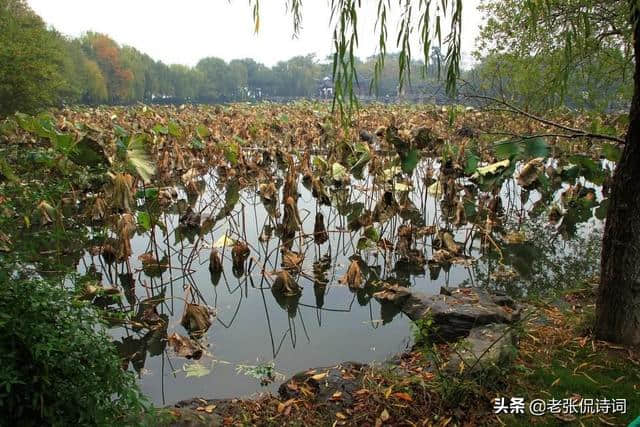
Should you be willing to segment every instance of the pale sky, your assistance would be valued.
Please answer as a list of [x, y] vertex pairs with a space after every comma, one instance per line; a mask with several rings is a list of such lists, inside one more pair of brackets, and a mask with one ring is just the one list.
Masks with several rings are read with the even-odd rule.
[[[87, 31], [105, 33], [119, 43], [130, 45], [158, 60], [168, 64], [177, 63], [193, 66], [202, 58], [209, 56], [220, 57], [227, 61], [250, 57], [269, 66], [297, 55], [316, 54], [320, 60], [332, 52], [329, 0], [304, 0], [302, 30], [298, 39], [292, 39], [292, 17], [285, 13], [285, 0], [261, 0], [260, 32], [254, 35], [252, 11], [247, 0], [56, 0], [26, 0], [29, 4], [47, 23], [66, 35], [77, 36]], [[359, 29], [360, 41], [358, 56], [366, 57], [376, 52], [377, 40], [374, 34], [376, 0], [363, 0], [362, 13], [359, 17]], [[463, 58], [472, 51], [481, 20], [476, 8], [480, 0], [464, 0], [462, 43]], [[388, 28], [389, 34], [388, 51], [395, 51], [395, 36], [398, 23], [398, 12], [389, 17]], [[421, 50], [417, 42], [412, 48], [414, 57], [421, 58]]]

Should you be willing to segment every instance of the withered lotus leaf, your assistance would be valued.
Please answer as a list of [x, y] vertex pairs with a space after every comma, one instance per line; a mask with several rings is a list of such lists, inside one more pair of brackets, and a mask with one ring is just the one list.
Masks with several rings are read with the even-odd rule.
[[209, 268], [210, 272], [215, 273], [221, 273], [223, 269], [223, 267], [221, 259], [219, 254], [216, 248], [212, 248], [210, 255], [210, 259]]
[[178, 356], [196, 360], [200, 359], [203, 353], [203, 351], [199, 344], [195, 341], [189, 338], [174, 332], [168, 338], [168, 343], [174, 350]]
[[340, 283], [347, 285], [351, 288], [360, 288], [364, 281], [363, 275], [360, 268], [359, 264], [357, 260], [352, 260], [347, 271], [343, 277], [339, 279]]
[[244, 241], [239, 240], [234, 243], [232, 250], [232, 259], [234, 266], [241, 267], [249, 256], [250, 254], [250, 250], [248, 246]]
[[128, 259], [132, 254], [131, 244], [130, 240], [134, 234], [137, 226], [136, 221], [132, 214], [128, 213], [123, 213], [120, 217], [117, 224], [117, 233], [118, 237], [117, 244], [117, 258], [120, 260]]
[[272, 290], [275, 292], [284, 294], [285, 295], [296, 295], [301, 293], [301, 288], [295, 281], [288, 271], [284, 270], [279, 270], [281, 271], [276, 272], [276, 278], [274, 282]]
[[530, 188], [537, 182], [539, 175], [544, 171], [543, 158], [534, 158], [527, 163], [522, 169], [517, 179], [518, 184], [524, 188]]
[[322, 213], [318, 212], [315, 217], [314, 232], [314, 242], [319, 245], [321, 245], [328, 241], [329, 237], [324, 224], [324, 217]]
[[286, 248], [282, 248], [282, 254], [283, 258], [282, 263], [284, 269], [290, 271], [294, 273], [298, 272], [301, 270], [304, 259], [303, 254], [296, 252], [290, 250]]
[[213, 310], [208, 307], [198, 304], [186, 303], [185, 310], [181, 320], [181, 325], [193, 336], [198, 338], [204, 335], [211, 325], [211, 318], [213, 314]]

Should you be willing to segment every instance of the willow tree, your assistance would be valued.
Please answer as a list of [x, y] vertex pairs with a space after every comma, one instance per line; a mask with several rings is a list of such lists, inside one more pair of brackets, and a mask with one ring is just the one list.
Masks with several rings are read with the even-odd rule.
[[[640, 344], [640, 61], [635, 61], [632, 97], [627, 134], [621, 158], [615, 170], [604, 234], [601, 261], [601, 276], [597, 301], [595, 333], [598, 338], [625, 344]], [[508, 29], [512, 33], [524, 29], [548, 33], [543, 43], [562, 48], [566, 54], [563, 58], [568, 64], [576, 60], [575, 52], [584, 54], [583, 49], [592, 49], [595, 53], [603, 45], [587, 43], [594, 40], [602, 41], [616, 35], [627, 36], [634, 59], [640, 55], [640, 0], [504, 0], [504, 3], [523, 4], [522, 27]], [[429, 63], [429, 55], [432, 44], [446, 47], [443, 67], [448, 93], [455, 92], [460, 69], [460, 39], [462, 28], [462, 0], [379, 0], [375, 2], [364, 2], [367, 8], [375, 7], [377, 12], [374, 34], [379, 43], [372, 85], [376, 84], [384, 65], [389, 37], [387, 24], [390, 11], [395, 9], [400, 11], [400, 22], [394, 38], [396, 47], [400, 52], [398, 58], [400, 87], [406, 84], [410, 77], [412, 37], [418, 36], [426, 68]], [[343, 116], [349, 116], [357, 102], [353, 88], [357, 80], [355, 53], [359, 40], [358, 17], [363, 6], [362, 0], [330, 0], [334, 52], [333, 57], [334, 105]], [[302, 15], [302, 0], [286, 0], [286, 6], [293, 19], [293, 31], [296, 36], [301, 29]], [[256, 32], [260, 24], [260, 0], [251, 0]], [[627, 9], [622, 20], [610, 14], [613, 7]], [[607, 29], [594, 37], [593, 28]], [[448, 23], [448, 33], [443, 37], [443, 26]], [[524, 46], [533, 49], [532, 45]]]
[[[483, 29], [481, 37], [488, 52], [499, 55], [505, 53], [521, 58], [540, 58], [542, 63], [546, 58], [557, 57], [557, 63], [545, 67], [546, 80], [554, 86], [547, 85], [543, 92], [548, 96], [553, 95], [563, 100], [568, 83], [576, 72], [586, 63], [596, 64], [629, 87], [631, 106], [627, 133], [621, 158], [615, 170], [604, 234], [601, 259], [601, 276], [597, 304], [595, 332], [598, 338], [628, 344], [640, 344], [640, 196], [640, 63], [634, 60], [639, 55], [638, 0], [542, 0], [534, 1], [504, 0], [484, 0], [482, 6], [491, 18]], [[629, 69], [634, 69], [633, 76], [626, 77]]]
[[635, 60], [633, 91], [629, 116], [629, 125], [621, 158], [615, 169], [604, 234], [601, 263], [601, 276], [596, 311], [596, 336], [602, 339], [627, 344], [640, 344], [640, 59], [640, 0], [630, 0], [630, 23], [633, 33], [633, 49]]

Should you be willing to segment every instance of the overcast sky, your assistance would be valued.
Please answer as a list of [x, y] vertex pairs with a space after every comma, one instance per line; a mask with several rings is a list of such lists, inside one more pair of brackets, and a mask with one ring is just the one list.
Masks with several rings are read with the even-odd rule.
[[[193, 66], [203, 57], [215, 56], [228, 60], [250, 57], [269, 66], [297, 55], [314, 53], [321, 59], [332, 52], [331, 38], [332, 32], [329, 25], [330, 13], [327, 0], [303, 0], [303, 29], [298, 39], [292, 39], [292, 18], [285, 12], [285, 0], [262, 0], [260, 32], [256, 35], [253, 30], [252, 11], [247, 0], [108, 0], [28, 0], [29, 5], [47, 22], [66, 35], [77, 36], [87, 31], [94, 31], [107, 34], [119, 43], [130, 45], [158, 60], [169, 64], [178, 63]], [[360, 48], [356, 55], [364, 57], [374, 54], [377, 42], [374, 35], [376, 0], [363, 0], [363, 12], [359, 18]], [[480, 0], [464, 0], [462, 43], [463, 56], [467, 56], [472, 50], [481, 20], [476, 8]], [[398, 13], [389, 18], [389, 35], [388, 51], [394, 44]], [[412, 47], [415, 57], [421, 52], [419, 45]]]

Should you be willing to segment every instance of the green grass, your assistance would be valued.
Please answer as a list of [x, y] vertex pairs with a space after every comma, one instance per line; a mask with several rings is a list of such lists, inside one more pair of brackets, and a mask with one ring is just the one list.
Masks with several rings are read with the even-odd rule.
[[[619, 347], [596, 342], [588, 334], [581, 337], [581, 333], [589, 331], [593, 318], [592, 305], [587, 305], [585, 310], [571, 308], [563, 311], [553, 328], [540, 329], [536, 331], [528, 331], [538, 342], [531, 338], [530, 347], [524, 344], [521, 358], [524, 368], [524, 373], [514, 378], [504, 397], [516, 396], [525, 398], [526, 403], [537, 398], [547, 400], [552, 398], [558, 400], [574, 396], [589, 399], [627, 399], [627, 414], [612, 414], [578, 415], [570, 424], [581, 425], [627, 425], [640, 416], [640, 366], [637, 352]], [[535, 425], [553, 426], [567, 425], [567, 422], [549, 414], [539, 417], [529, 415], [500, 417], [508, 425]], [[554, 330], [558, 333], [555, 337], [551, 336]]]

